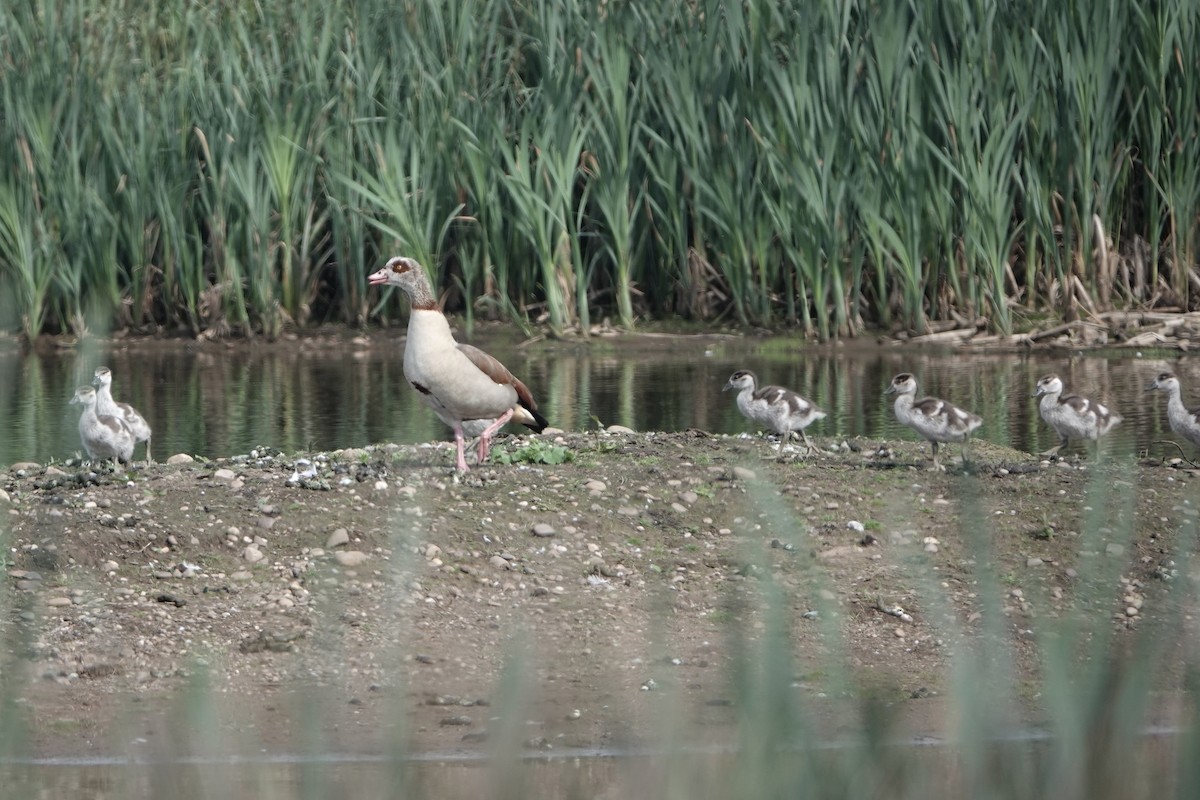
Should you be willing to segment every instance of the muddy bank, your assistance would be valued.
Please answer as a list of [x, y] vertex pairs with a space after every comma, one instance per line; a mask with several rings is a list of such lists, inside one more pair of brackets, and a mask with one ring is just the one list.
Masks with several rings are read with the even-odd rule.
[[[1054, 462], [979, 442], [971, 470], [927, 471], [927, 449], [913, 442], [818, 440], [823, 452], [814, 458], [774, 457], [774, 444], [761, 439], [689, 433], [574, 434], [504, 439], [496, 462], [457, 477], [448, 443], [291, 455], [263, 449], [231, 459], [139, 466], [119, 475], [67, 465], [20, 465], [0, 476], [7, 532], [4, 596], [5, 685], [27, 714], [30, 750], [40, 754], [303, 750], [319, 735], [323, 748], [385, 753], [403, 733], [417, 751], [477, 749], [509, 708], [521, 708], [522, 739], [530, 748], [598, 747], [652, 741], [667, 710], [696, 741], [720, 741], [738, 715], [730, 678], [736, 648], [760, 645], [768, 596], [785, 606], [797, 668], [795, 690], [815, 699], [847, 675], [854, 690], [904, 706], [915, 730], [942, 731], [948, 660], [979, 631], [984, 615], [1002, 612], [1023, 681], [1036, 681], [1035, 631], [1043, 622], [1077, 610], [1125, 632], [1155, 619], [1175, 571], [1180, 530], [1195, 532], [1197, 473], [1156, 461]], [[990, 552], [1001, 596], [986, 595], [978, 581], [978, 565]], [[1098, 593], [1082, 594], [1088, 575], [1108, 576]]]

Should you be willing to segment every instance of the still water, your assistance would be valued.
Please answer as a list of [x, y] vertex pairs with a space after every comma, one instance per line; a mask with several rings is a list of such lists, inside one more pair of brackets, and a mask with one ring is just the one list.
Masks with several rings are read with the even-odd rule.
[[[1142, 451], [1153, 441], [1172, 437], [1165, 421], [1165, 397], [1144, 392], [1145, 384], [1166, 368], [1180, 374], [1189, 403], [1200, 390], [1200, 360], [1167, 353], [968, 355], [903, 347], [815, 346], [793, 339], [682, 336], [595, 340], [589, 343], [540, 342], [526, 345], [510, 340], [477, 337], [474, 343], [494, 354], [531, 387], [545, 416], [557, 427], [576, 432], [616, 423], [638, 430], [676, 431], [691, 428], [730, 434], [751, 429], [721, 386], [735, 369], [751, 369], [763, 383], [778, 383], [806, 394], [831, 413], [808, 430], [820, 437], [913, 438], [895, 421], [883, 392], [894, 373], [912, 371], [920, 378], [922, 391], [943, 396], [984, 416], [980, 438], [1036, 452], [1056, 442], [1029, 396], [1039, 375], [1053, 371], [1063, 376], [1067, 388], [1106, 402], [1126, 417], [1109, 439], [1114, 452]], [[95, 366], [106, 363], [114, 373], [114, 396], [141, 409], [154, 428], [153, 452], [160, 460], [177, 451], [224, 458], [264, 444], [290, 452], [302, 449], [327, 450], [388, 441], [407, 443], [450, 438], [450, 432], [421, 403], [402, 378], [402, 346], [381, 336], [357, 345], [345, 338], [276, 344], [202, 344], [81, 350], [39, 355], [0, 350], [0, 464], [67, 458], [79, 451], [76, 407], [67, 404], [76, 385], [89, 382]]]

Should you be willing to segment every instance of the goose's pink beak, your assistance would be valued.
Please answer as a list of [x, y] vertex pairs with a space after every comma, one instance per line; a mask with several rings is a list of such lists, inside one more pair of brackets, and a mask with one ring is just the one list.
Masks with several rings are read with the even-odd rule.
[[368, 283], [371, 285], [382, 285], [388, 283], [388, 270], [385, 268], [372, 273], [368, 278]]

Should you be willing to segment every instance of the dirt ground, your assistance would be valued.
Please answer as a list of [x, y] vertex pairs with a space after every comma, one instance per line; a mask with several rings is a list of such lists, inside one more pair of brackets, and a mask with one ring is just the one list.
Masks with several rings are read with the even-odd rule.
[[[122, 756], [147, 752], [390, 752], [400, 741], [416, 752], [475, 751], [507, 720], [521, 720], [520, 740], [529, 748], [617, 748], [651, 742], [670, 718], [697, 741], [722, 741], [738, 718], [735, 667], [764, 642], [771, 610], [781, 611], [789, 632], [797, 690], [820, 698], [835, 685], [900, 706], [913, 732], [941, 733], [949, 662], [1001, 607], [1020, 675], [1037, 698], [1037, 626], [1079, 606], [1124, 636], [1153, 620], [1176, 569], [1176, 546], [1197, 520], [1197, 472], [1158, 462], [1053, 462], [977, 442], [970, 470], [930, 471], [927, 448], [916, 442], [817, 440], [823, 453], [804, 459], [761, 438], [685, 433], [606, 432], [505, 438], [498, 447], [513, 463], [489, 463], [457, 477], [449, 443], [297, 455], [263, 449], [229, 460], [136, 466], [118, 473], [75, 465], [17, 465], [0, 476], [6, 578], [0, 632], [5, 643], [1, 686], [27, 723], [26, 750], [38, 756]], [[980, 564], [990, 564], [998, 588], [989, 591]], [[1105, 576], [1098, 591], [1083, 591], [1089, 575]]]

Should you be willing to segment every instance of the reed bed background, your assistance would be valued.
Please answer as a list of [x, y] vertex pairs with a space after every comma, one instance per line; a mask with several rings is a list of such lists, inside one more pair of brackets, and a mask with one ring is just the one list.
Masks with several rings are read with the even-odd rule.
[[454, 0], [134, 3], [127, 0], [38, 0], [0, 8], [0, 291], [12, 296], [24, 335], [108, 326], [250, 334], [329, 321], [358, 325], [399, 310], [398, 299], [368, 292], [365, 275], [391, 254], [414, 254], [436, 272], [451, 310], [570, 332], [608, 315], [624, 327], [645, 316], [797, 327], [819, 337], [849, 336], [874, 326], [925, 330], [930, 321], [985, 317], [996, 331], [1009, 332], [1028, 314], [1079, 315], [1105, 307], [1200, 307], [1200, 6], [1185, 0], [950, 1], [842, 0], [641, 4], [619, 0]]

